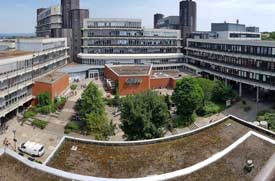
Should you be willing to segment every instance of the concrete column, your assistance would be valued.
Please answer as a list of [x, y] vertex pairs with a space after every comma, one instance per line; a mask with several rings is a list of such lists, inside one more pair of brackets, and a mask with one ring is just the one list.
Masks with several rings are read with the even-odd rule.
[[257, 87], [256, 96], [256, 102], [259, 103], [259, 90], [260, 92], [259, 87]]
[[227, 87], [228, 83], [228, 80], [226, 78], [225, 80], [225, 84]]
[[239, 86], [239, 97], [242, 97], [242, 83], [240, 81]]

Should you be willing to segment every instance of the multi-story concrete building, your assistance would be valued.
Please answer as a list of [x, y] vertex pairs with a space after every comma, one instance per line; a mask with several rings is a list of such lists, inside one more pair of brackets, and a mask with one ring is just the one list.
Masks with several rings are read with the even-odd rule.
[[153, 63], [158, 64], [177, 63], [181, 62], [183, 55], [181, 52], [181, 45], [180, 30], [174, 30], [150, 29], [145, 29], [141, 27], [141, 20], [137, 19], [85, 19], [84, 24], [82, 42], [82, 52], [77, 56], [83, 64], [101, 65], [108, 64], [149, 64]]
[[80, 53], [81, 53], [82, 34], [82, 30], [84, 21], [84, 19], [88, 19], [89, 17], [89, 10], [85, 9], [74, 9], [70, 11], [70, 15], [72, 32], [72, 46], [73, 44], [71, 51], [72, 52], [73, 60], [77, 61], [77, 54]]
[[196, 2], [195, 2], [191, 0], [184, 0], [180, 2], [180, 29], [182, 34], [182, 38], [185, 39], [187, 38], [189, 34], [195, 31], [196, 31], [197, 21], [197, 7]]
[[158, 20], [155, 26], [156, 29], [172, 29], [179, 30], [179, 16], [166, 16], [168, 17], [164, 17]]
[[58, 5], [54, 6], [52, 6], [48, 8], [41, 8], [37, 10], [37, 20], [36, 33], [37, 37], [58, 37], [58, 36], [60, 33], [62, 26], [62, 18], [61, 7]]
[[79, 0], [61, 0], [61, 5], [49, 7], [50, 8], [41, 8], [37, 9], [37, 24], [36, 31], [37, 37], [51, 37], [56, 38], [63, 37], [67, 38], [67, 42], [70, 49], [70, 62], [77, 61], [77, 54], [80, 53], [81, 41], [81, 29], [83, 26], [83, 22], [84, 18], [89, 18], [89, 11], [86, 9], [80, 9], [80, 4]]
[[224, 79], [228, 83], [229, 81], [235, 83], [239, 88], [239, 94], [242, 96], [243, 85], [252, 88], [256, 88], [257, 96], [257, 102], [259, 99], [259, 92], [261, 89], [268, 90], [275, 90], [275, 62], [274, 64], [275, 56], [275, 43], [270, 41], [257, 41], [216, 39], [188, 39], [186, 49], [187, 53], [186, 58], [187, 63], [193, 67], [198, 73], [200, 72], [203, 76], [208, 77]]
[[259, 28], [257, 27], [247, 27], [243, 24], [239, 24], [239, 20], [238, 19], [236, 23], [226, 23], [228, 22], [220, 23], [212, 23], [211, 26], [211, 33], [215, 33], [217, 38], [222, 39], [229, 39], [236, 40], [234, 39], [241, 40], [261, 40], [261, 33], [259, 33]]
[[59, 68], [63, 66], [67, 63], [68, 55], [68, 50], [67, 43], [65, 38], [53, 39], [45, 39], [37, 38], [33, 39], [17, 39], [17, 51], [8, 51], [0, 53], [0, 118], [4, 119], [6, 115], [31, 102], [33, 98], [32, 93], [32, 86], [35, 79]]
[[72, 21], [70, 13], [71, 10], [78, 9], [80, 8], [80, 4], [79, 0], [61, 0], [62, 18], [62, 27], [66, 29], [68, 28], [72, 28]]
[[160, 20], [164, 18], [164, 15], [159, 13], [155, 13], [157, 14], [154, 14], [154, 28], [157, 29], [157, 25], [159, 21]]

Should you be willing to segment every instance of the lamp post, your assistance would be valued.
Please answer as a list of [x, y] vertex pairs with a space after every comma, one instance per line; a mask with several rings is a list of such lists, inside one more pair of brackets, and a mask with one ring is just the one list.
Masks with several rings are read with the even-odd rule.
[[14, 151], [16, 152], [17, 149], [16, 148], [17, 139], [16, 138], [16, 129], [12, 129], [14, 130], [12, 131], [14, 135], [13, 139], [14, 143]]

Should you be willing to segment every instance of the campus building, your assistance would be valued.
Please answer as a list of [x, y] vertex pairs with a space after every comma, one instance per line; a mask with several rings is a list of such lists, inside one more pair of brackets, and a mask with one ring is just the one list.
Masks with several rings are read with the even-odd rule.
[[70, 57], [69, 62], [77, 61], [77, 54], [80, 53], [81, 47], [81, 30], [83, 27], [83, 21], [85, 18], [89, 18], [89, 10], [85, 9], [80, 9], [80, 0], [61, 0], [60, 5], [53, 6], [48, 8], [41, 8], [37, 9], [37, 16], [36, 37], [47, 37], [58, 38], [62, 37], [67, 38], [67, 43], [70, 48], [70, 52], [69, 53]]
[[157, 29], [172, 29], [179, 30], [180, 25], [179, 24], [179, 18], [180, 20], [179, 16], [170, 16], [164, 17], [164, 14], [162, 17], [158, 15], [161, 15], [159, 14], [155, 14], [154, 17], [155, 17], [155, 21], [156, 21], [154, 25], [154, 28]]
[[60, 33], [62, 26], [62, 18], [61, 7], [58, 5], [54, 6], [52, 6], [48, 8], [43, 8], [37, 9], [37, 16], [36, 35], [38, 37], [58, 37], [58, 36]]
[[275, 43], [270, 41], [257, 41], [216, 39], [188, 39], [186, 49], [187, 53], [186, 58], [187, 63], [197, 68], [196, 70], [206, 77], [214, 77], [226, 80], [226, 82], [231, 81], [238, 84], [240, 97], [242, 95], [243, 85], [248, 85], [253, 88], [256, 88], [257, 96], [257, 102], [259, 99], [259, 89], [270, 90], [275, 90], [275, 72], [274, 74], [275, 66], [274, 60], [275, 54]]
[[57, 97], [64, 95], [64, 93], [68, 90], [69, 86], [69, 78], [68, 74], [62, 72], [56, 71], [57, 72], [53, 72], [39, 78], [35, 79], [32, 89], [32, 95], [35, 97], [40, 94], [42, 94], [46, 92], [50, 94], [50, 98], [53, 102]]
[[180, 8], [179, 12], [180, 20], [180, 29], [182, 34], [182, 38], [185, 39], [187, 38], [189, 34], [196, 31], [197, 27], [197, 7], [196, 2], [195, 2], [191, 0], [184, 0], [180, 2]]
[[216, 34], [216, 38], [222, 39], [235, 40], [261, 40], [261, 33], [259, 33], [259, 28], [257, 27], [247, 27], [243, 24], [239, 24], [239, 20], [237, 20], [236, 23], [226, 23], [228, 22], [220, 23], [212, 23], [211, 26], [211, 33], [215, 33]]
[[5, 116], [31, 102], [33, 98], [32, 91], [32, 87], [35, 80], [40, 77], [62, 67], [66, 64], [69, 57], [67, 52], [68, 52], [67, 42], [65, 38], [46, 39], [38, 38], [32, 38], [28, 39], [18, 39], [16, 43], [16, 51], [5, 51], [0, 53], [0, 119], [5, 118]]
[[80, 59], [80, 63], [84, 64], [93, 65], [118, 64], [158, 64], [181, 63], [183, 56], [181, 52], [181, 45], [180, 30], [173, 30], [151, 29], [142, 28], [141, 20], [137, 19], [85, 19], [84, 24], [82, 42], [82, 53], [78, 54], [78, 58]]
[[106, 81], [107, 90], [112, 91], [117, 88], [119, 95], [125, 95], [141, 93], [153, 89], [161, 89], [165, 88], [170, 89], [174, 88], [176, 85], [176, 80], [180, 79], [186, 76], [193, 76], [193, 74], [183, 71], [182, 67], [175, 65], [171, 68], [167, 69], [165, 68], [152, 65], [110, 65], [106, 64], [104, 71], [104, 77]]

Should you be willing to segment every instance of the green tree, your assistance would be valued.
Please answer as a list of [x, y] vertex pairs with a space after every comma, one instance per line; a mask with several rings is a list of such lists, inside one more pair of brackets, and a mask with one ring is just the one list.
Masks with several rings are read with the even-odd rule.
[[201, 87], [204, 94], [203, 100], [203, 104], [204, 106], [205, 102], [210, 101], [212, 98], [213, 91], [215, 87], [216, 83], [215, 85], [215, 82], [208, 79], [202, 78], [198, 78], [196, 79], [200, 87]]
[[101, 140], [106, 140], [112, 134], [113, 134], [115, 127], [107, 118], [105, 110], [105, 105], [102, 97], [102, 93], [100, 91], [97, 86], [92, 83], [90, 83], [84, 91], [82, 95], [80, 100], [77, 102], [76, 109], [79, 115], [81, 120], [84, 124], [84, 129], [90, 134], [94, 135], [96, 139]]
[[236, 96], [231, 87], [225, 84], [221, 81], [216, 81], [212, 96], [212, 100], [215, 102], [220, 103], [225, 103], [227, 100], [235, 98]]
[[92, 112], [93, 113], [88, 114], [86, 120], [86, 128], [88, 132], [94, 135], [96, 140], [108, 140], [109, 136], [114, 134], [115, 125], [112, 124], [107, 118], [105, 114], [103, 114], [99, 115]]
[[204, 93], [203, 95], [203, 91], [198, 82], [195, 78], [192, 78], [186, 77], [177, 82], [175, 90], [172, 96], [172, 99], [175, 104], [177, 108], [177, 113], [179, 117], [178, 124], [182, 126], [184, 126], [190, 124], [194, 121], [193, 116], [194, 111], [198, 109], [202, 104]]
[[50, 93], [48, 92], [47, 92], [37, 95], [37, 103], [38, 107], [48, 106], [52, 104], [51, 98], [50, 97]]
[[167, 106], [163, 96], [159, 96], [156, 92], [149, 91], [144, 93], [128, 96], [122, 99], [120, 108], [121, 112], [121, 123], [120, 127], [124, 132], [124, 137], [128, 140], [136, 140], [157, 138], [161, 137], [165, 134], [165, 130], [171, 125], [171, 121]]
[[74, 91], [77, 89], [77, 85], [76, 84], [72, 84], [70, 87], [71, 90]]
[[171, 104], [172, 106], [171, 100], [169, 95], [165, 95], [165, 101], [167, 106], [170, 111], [171, 108]]
[[105, 105], [102, 96], [102, 94], [97, 87], [97, 86], [92, 83], [90, 83], [84, 91], [81, 97], [77, 103], [76, 108], [80, 116], [80, 118], [84, 120], [88, 114], [92, 112], [98, 115], [101, 115], [105, 113]]

